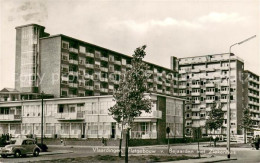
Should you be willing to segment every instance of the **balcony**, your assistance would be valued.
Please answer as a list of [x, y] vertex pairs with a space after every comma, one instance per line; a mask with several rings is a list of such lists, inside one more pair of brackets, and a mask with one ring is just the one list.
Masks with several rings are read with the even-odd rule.
[[147, 70], [148, 75], [149, 74], [153, 74], [153, 71], [151, 70]]
[[196, 104], [200, 104], [200, 100], [193, 100], [193, 103]]
[[78, 84], [76, 83], [69, 83], [69, 87], [72, 87], [77, 88], [78, 86]]
[[179, 96], [186, 96], [188, 94], [184, 93], [179, 93]]
[[131, 64], [127, 64], [126, 67], [128, 68], [132, 68], [132, 65]]
[[94, 55], [95, 54], [87, 52], [86, 55], [88, 57], [92, 57], [93, 59]]
[[118, 65], [121, 65], [121, 61], [118, 61], [116, 59], [114, 63]]
[[69, 75], [73, 75], [74, 76], [78, 75], [78, 72], [74, 71], [69, 71]]
[[202, 86], [198, 84], [196, 85], [191, 85], [191, 88], [200, 88]]
[[108, 68], [104, 67], [99, 68], [102, 70], [100, 71], [107, 72], [108, 72]]
[[157, 76], [162, 77], [162, 73], [157, 72]]
[[170, 87], [172, 85], [169, 83], [165, 83], [165, 86]]
[[169, 91], [165, 91], [166, 94], [169, 95], [172, 93]]
[[211, 111], [211, 107], [208, 107], [207, 106], [206, 111], [210, 112], [208, 111]]
[[187, 81], [188, 79], [184, 77], [182, 77], [178, 79], [180, 80], [178, 81]]
[[200, 92], [191, 92], [191, 95], [194, 96], [200, 96]]
[[229, 70], [229, 67], [220, 67], [221, 70]]
[[199, 112], [200, 110], [200, 108], [192, 108], [192, 110], [191, 108], [192, 112]]
[[141, 117], [136, 117], [136, 119], [141, 118], [152, 118], [161, 119], [162, 117], [162, 111], [158, 110], [153, 110], [151, 113], [147, 113], [143, 111], [142, 112], [140, 116]]
[[78, 65], [78, 61], [76, 60], [70, 59], [69, 62], [70, 64], [74, 64]]
[[69, 50], [71, 52], [79, 54], [77, 53], [79, 52], [78, 49], [74, 48], [71, 47]]
[[195, 73], [199, 73], [200, 71], [200, 69], [192, 69], [191, 72]]
[[108, 90], [107, 88], [101, 88], [100, 91], [102, 92], [106, 92], [107, 94]]
[[215, 95], [215, 92], [211, 91], [213, 92], [207, 92], [204, 94], [209, 95]]
[[67, 77], [62, 76], [61, 79], [63, 81], [69, 81], [69, 78]]
[[179, 74], [185, 74], [187, 72], [184, 70], [179, 70]]
[[221, 82], [220, 85], [223, 86], [228, 86], [228, 82]]
[[92, 68], [93, 70], [94, 66], [93, 64], [86, 64], [87, 69], [88, 68]]
[[208, 87], [215, 87], [215, 84], [213, 83], [206, 83], [205, 86]]
[[148, 82], [152, 83], [153, 81], [153, 79], [147, 79]]
[[192, 116], [192, 120], [199, 120], [200, 118], [200, 116]]
[[155, 131], [132, 131], [131, 129], [131, 139], [157, 139], [157, 132]]
[[226, 99], [220, 99], [220, 102], [223, 103], [227, 103], [228, 100]]
[[121, 72], [120, 70], [115, 70], [114, 72], [115, 74], [119, 74], [120, 76]]
[[103, 82], [108, 82], [108, 78], [100, 78], [100, 81]]
[[223, 94], [228, 94], [228, 90], [221, 90], [220, 93]]
[[1, 114], [0, 117], [0, 121], [21, 121], [21, 115], [7, 114]]
[[205, 102], [208, 103], [214, 103], [215, 100], [211, 99], [206, 99]]
[[205, 70], [210, 72], [211, 71], [215, 71], [215, 68], [208, 68], [210, 67], [206, 68]]
[[85, 87], [85, 83], [83, 82], [79, 82], [79, 87], [84, 88]]
[[157, 89], [158, 94], [159, 93], [160, 93], [164, 92], [160, 89]]
[[198, 123], [194, 124], [192, 124], [192, 127], [200, 127], [200, 124]]
[[93, 90], [93, 86], [86, 86], [85, 88], [88, 90]]
[[108, 58], [105, 57], [101, 57], [102, 62], [103, 61], [107, 61], [108, 63]]
[[61, 120], [84, 120], [83, 112], [73, 112], [71, 113], [57, 113], [55, 116], [56, 119]]
[[186, 89], [188, 87], [185, 85], [179, 85], [179, 89]]

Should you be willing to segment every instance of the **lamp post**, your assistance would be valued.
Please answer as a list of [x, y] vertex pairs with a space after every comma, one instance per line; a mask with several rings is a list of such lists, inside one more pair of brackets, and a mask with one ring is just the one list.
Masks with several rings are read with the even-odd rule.
[[41, 115], [41, 146], [43, 146], [43, 103], [44, 93], [42, 90], [41, 97], [41, 108], [42, 106]]
[[240, 45], [256, 37], [256, 35], [253, 36], [248, 38], [240, 42], [234, 44], [230, 46], [229, 51], [229, 57], [228, 61], [229, 63], [228, 84], [228, 96], [227, 103], [228, 101], [227, 108], [227, 147], [228, 153], [227, 158], [230, 158], [230, 126], [231, 128], [230, 123], [230, 117], [231, 119], [230, 114], [230, 90], [231, 84], [230, 80], [231, 72], [231, 65], [230, 67], [231, 59], [231, 51], [232, 47], [236, 45]]

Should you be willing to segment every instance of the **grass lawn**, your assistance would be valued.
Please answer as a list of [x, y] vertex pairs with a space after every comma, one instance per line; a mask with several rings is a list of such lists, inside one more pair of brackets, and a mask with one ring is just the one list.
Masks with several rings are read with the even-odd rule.
[[[114, 162], [123, 163], [124, 161], [124, 157], [120, 158], [118, 156], [102, 155], [98, 155], [96, 156], [91, 156], [85, 157], [73, 158], [59, 159], [47, 161], [37, 161], [38, 163], [45, 162], [84, 162]], [[133, 163], [139, 162], [137, 163], [155, 162], [174, 161], [180, 160], [195, 159], [199, 157], [186, 156], [182, 155], [183, 156], [164, 156], [146, 155], [141, 155], [139, 156], [129, 156], [129, 162], [135, 162]]]

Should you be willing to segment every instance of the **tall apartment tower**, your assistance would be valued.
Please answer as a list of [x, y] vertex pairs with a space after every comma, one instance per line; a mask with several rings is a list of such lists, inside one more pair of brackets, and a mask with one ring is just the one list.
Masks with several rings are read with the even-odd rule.
[[[16, 52], [16, 78], [18, 79], [25, 76], [27, 80], [16, 80], [16, 89], [25, 92], [43, 92], [47, 94], [52, 94], [56, 97], [77, 97], [103, 95], [113, 94], [113, 90], [118, 88], [119, 84], [120, 76], [130, 69], [131, 69], [131, 57], [102, 47], [60, 34], [51, 36], [45, 33], [44, 32], [44, 27], [36, 24], [17, 27]], [[150, 74], [148, 82], [151, 92], [172, 96], [178, 96], [178, 71], [162, 67], [151, 63], [147, 63], [149, 67], [148, 74]]]
[[44, 37], [49, 35], [50, 34], [44, 32], [45, 27], [35, 24], [30, 24], [28, 25], [27, 25], [16, 27], [16, 43], [15, 76], [15, 87], [18, 91], [25, 92], [31, 92], [36, 93], [38, 92], [39, 76], [40, 75], [39, 68], [39, 38]]
[[244, 76], [244, 86], [243, 91], [244, 99], [244, 108], [249, 108], [252, 117], [251, 117], [253, 121], [253, 124], [255, 128], [259, 128], [260, 126], [260, 118], [259, 101], [260, 97], [259, 92], [260, 91], [259, 88], [260, 83], [259, 80], [259, 75], [256, 74], [248, 70], [245, 70], [244, 73], [243, 78]]
[[188, 136], [193, 134], [192, 128], [198, 127], [202, 127], [202, 133], [209, 134], [209, 132], [204, 126], [210, 110], [214, 103], [222, 106], [222, 110], [225, 111], [223, 127], [219, 130], [214, 132], [217, 134], [225, 134], [227, 125], [227, 106], [229, 71], [229, 66], [231, 67], [230, 79], [231, 85], [230, 91], [231, 97], [230, 95], [231, 104], [230, 102], [231, 114], [231, 134], [240, 134], [241, 132], [239, 126], [241, 124], [242, 112], [242, 75], [244, 67], [243, 60], [237, 57], [233, 54], [231, 54], [231, 64], [229, 65], [229, 54], [218, 54], [212, 55], [193, 57], [181, 58], [179, 60], [179, 71], [180, 75], [179, 82], [179, 95], [187, 99], [186, 106], [185, 105], [186, 133]]

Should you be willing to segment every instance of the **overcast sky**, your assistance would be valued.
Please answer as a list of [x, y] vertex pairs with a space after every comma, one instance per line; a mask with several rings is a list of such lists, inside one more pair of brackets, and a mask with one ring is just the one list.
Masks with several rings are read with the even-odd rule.
[[63, 34], [116, 51], [129, 55], [132, 55], [135, 48], [145, 44], [147, 45], [147, 55], [145, 60], [162, 66], [170, 68], [170, 56], [183, 57], [224, 53], [228, 53], [230, 45], [243, 40], [253, 35], [257, 35], [257, 37], [239, 46], [233, 47], [232, 52], [244, 60], [245, 68], [250, 70], [260, 75], [260, 0], [229, 0], [225, 1], [217, 0], [174, 0], [170, 1], [166, 0], [148, 0], [144, 1], [136, 0], [117, 0], [112, 1], [106, 0], [100, 1], [94, 0], [1, 0], [1, 5], [0, 60], [0, 89], [4, 87], [14, 87], [15, 59], [15, 27], [26, 24], [35, 23], [46, 27], [46, 31], [52, 35], [57, 34]]

